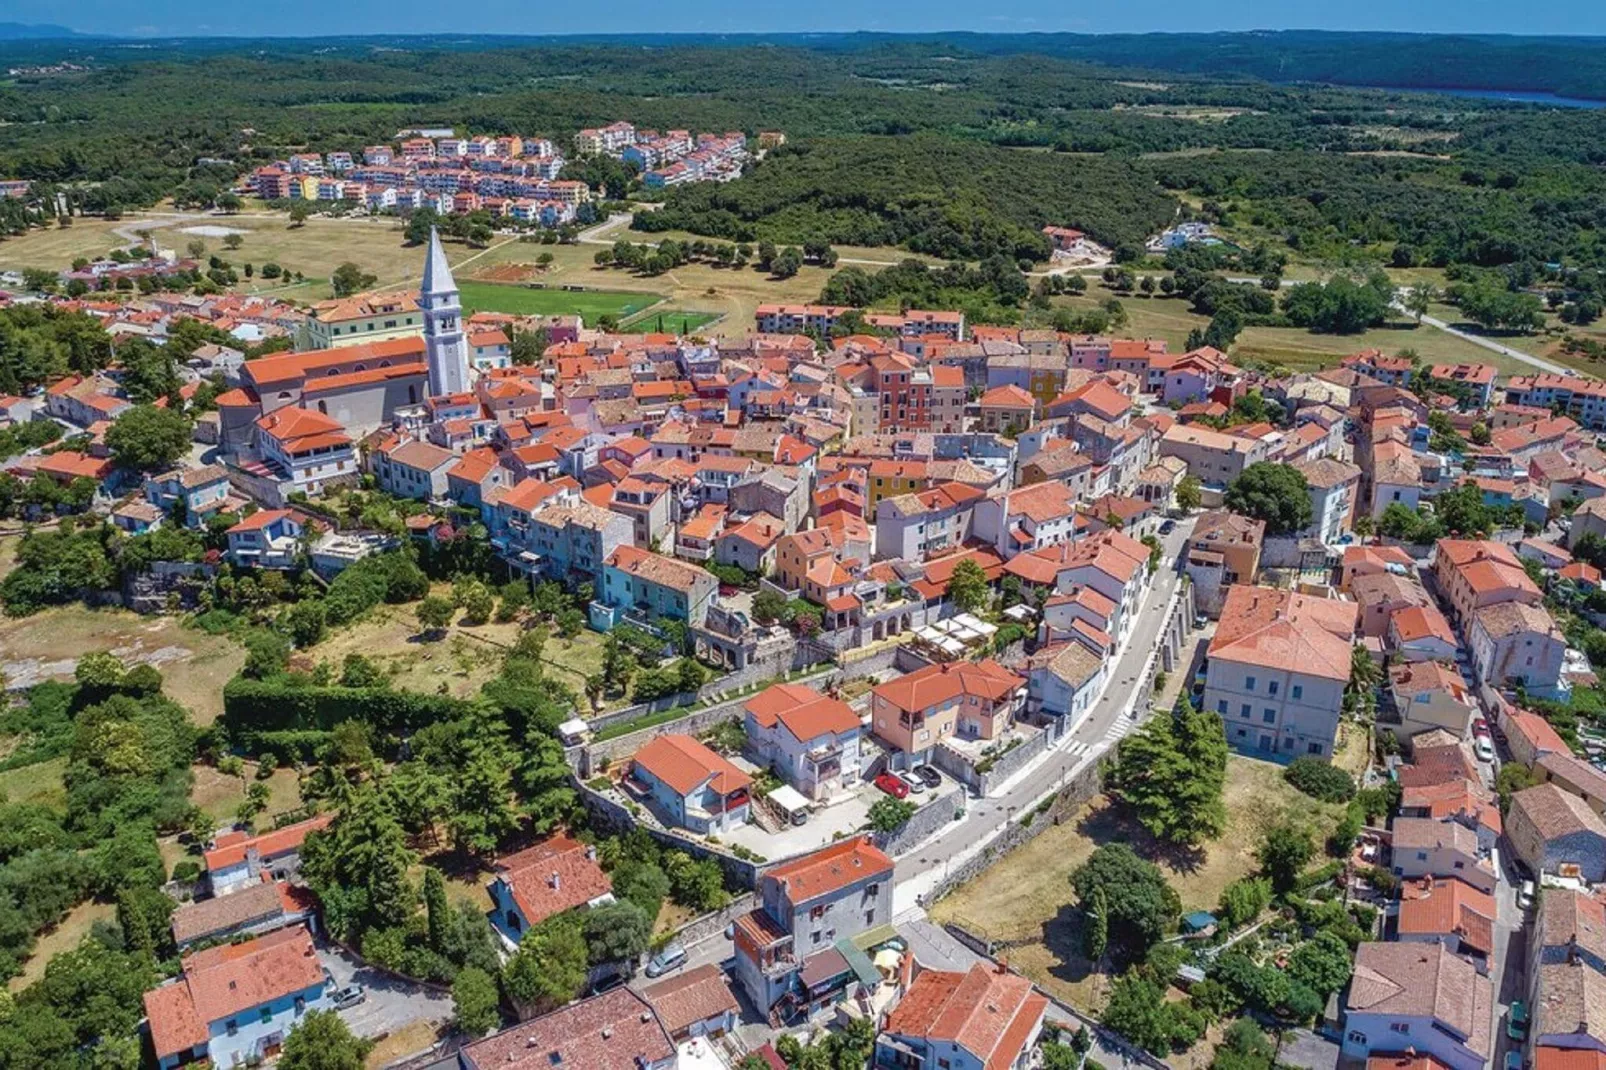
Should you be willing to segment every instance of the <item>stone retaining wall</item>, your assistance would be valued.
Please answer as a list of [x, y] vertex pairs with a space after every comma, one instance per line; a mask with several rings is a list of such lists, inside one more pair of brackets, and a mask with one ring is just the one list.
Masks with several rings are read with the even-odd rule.
[[1098, 762], [1084, 766], [1056, 795], [1045, 813], [1027, 812], [1032, 815], [1029, 823], [1023, 815], [1011, 822], [1008, 828], [978, 854], [953, 868], [928, 892], [920, 898], [920, 905], [928, 909], [956, 888], [977, 876], [1000, 858], [1033, 839], [1047, 829], [1067, 818], [1102, 790], [1102, 772]]
[[894, 833], [876, 835], [877, 844], [889, 855], [895, 857], [910, 851], [918, 844], [952, 823], [965, 810], [966, 792], [961, 788], [957, 788], [919, 806], [906, 824]]
[[675, 932], [675, 939], [684, 946], [694, 944], [720, 933], [739, 917], [748, 913], [758, 905], [754, 893], [745, 892], [735, 896], [724, 908], [701, 915], [689, 921]]

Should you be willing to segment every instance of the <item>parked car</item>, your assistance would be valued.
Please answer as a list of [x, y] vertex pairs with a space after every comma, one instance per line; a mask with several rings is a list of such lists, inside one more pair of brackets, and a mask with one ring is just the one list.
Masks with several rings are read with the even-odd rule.
[[600, 995], [624, 985], [626, 981], [624, 974], [614, 972], [601, 977], [590, 986], [589, 993], [592, 996]]
[[672, 943], [667, 945], [650, 959], [645, 969], [646, 977], [657, 978], [684, 965], [689, 957], [684, 947], [677, 943]]
[[331, 997], [332, 1005], [337, 1009], [344, 1009], [361, 1004], [366, 1001], [366, 989], [360, 985], [353, 984], [335, 991]]
[[1525, 880], [1520, 887], [1517, 898], [1517, 904], [1521, 910], [1526, 911], [1533, 908], [1535, 895], [1535, 883], [1531, 880]]
[[881, 773], [874, 778], [874, 785], [887, 794], [900, 800], [906, 798], [910, 793], [909, 786], [896, 774], [889, 771]]
[[1523, 1057], [1521, 1051], [1508, 1050], [1504, 1056], [1503, 1065], [1503, 1070], [1523, 1070]]
[[1520, 1000], [1515, 1000], [1510, 1004], [1507, 1028], [1507, 1037], [1513, 1041], [1519, 1042], [1524, 1041], [1527, 1033], [1529, 1017], [1526, 1005]]
[[913, 771], [927, 787], [935, 789], [941, 784], [941, 774], [932, 766], [928, 764], [916, 765]]
[[1159, 526], [1159, 533], [1162, 535], [1167, 535], [1173, 532], [1176, 527], [1175, 520], [1167, 519]]
[[1484, 717], [1476, 717], [1472, 723], [1472, 731], [1475, 736], [1487, 736], [1491, 735], [1489, 723]]
[[911, 794], [923, 794], [927, 789], [926, 785], [920, 777], [909, 771], [901, 771], [896, 774], [908, 788]]
[[1495, 756], [1492, 742], [1487, 735], [1476, 737], [1474, 744], [1475, 755], [1479, 761], [1487, 763], [1493, 761]]

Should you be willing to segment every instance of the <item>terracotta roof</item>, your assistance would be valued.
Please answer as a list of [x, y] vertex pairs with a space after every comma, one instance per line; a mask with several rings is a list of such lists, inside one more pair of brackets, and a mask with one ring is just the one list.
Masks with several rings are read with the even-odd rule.
[[1571, 749], [1566, 742], [1546, 720], [1538, 714], [1524, 709], [1511, 709], [1504, 715], [1505, 727], [1509, 733], [1522, 735], [1537, 756], [1549, 752], [1571, 754]]
[[1207, 652], [1210, 658], [1274, 668], [1297, 667], [1300, 672], [1342, 681], [1349, 680], [1353, 637], [1359, 614], [1354, 603], [1312, 597], [1269, 588], [1239, 585], [1230, 588], [1222, 610], [1221, 622]]
[[893, 875], [893, 861], [864, 835], [845, 839], [807, 855], [775, 866], [762, 873], [761, 880], [778, 882], [794, 909], [804, 903], [835, 892], [867, 878]]
[[746, 702], [745, 708], [758, 724], [771, 729], [779, 722], [800, 742], [807, 742], [827, 734], [840, 734], [858, 730], [861, 720], [845, 702], [822, 695], [807, 686], [799, 684], [776, 684], [755, 695]]
[[695, 564], [656, 554], [632, 545], [620, 545], [606, 561], [606, 565], [630, 575], [637, 576], [657, 585], [682, 592], [691, 592], [703, 579], [716, 584], [712, 574]]
[[1402, 886], [1397, 922], [1399, 935], [1405, 936], [1457, 934], [1465, 946], [1485, 954], [1493, 953], [1493, 929], [1496, 912], [1494, 897], [1478, 890], [1461, 880], [1453, 878], [1426, 882], [1406, 880]]
[[715, 792], [725, 796], [751, 785], [751, 778], [723, 757], [692, 737], [682, 734], [667, 734], [656, 737], [635, 753], [633, 764], [682, 795], [687, 795], [709, 780]]
[[533, 926], [554, 915], [585, 904], [612, 891], [611, 880], [590, 855], [591, 848], [567, 836], [558, 835], [532, 847], [497, 860], [493, 866], [497, 874], [506, 884], [527, 925]]
[[984, 408], [1023, 409], [1030, 410], [1035, 407], [1036, 401], [1030, 393], [1015, 384], [1006, 384], [987, 390], [979, 400], [979, 405]]
[[644, 987], [641, 995], [653, 1008], [665, 1030], [674, 1036], [696, 1024], [726, 1013], [739, 1013], [740, 1006], [719, 966], [714, 963], [705, 963], [681, 974]]
[[471, 1066], [509, 1070], [640, 1070], [640, 1066], [675, 1061], [676, 1049], [664, 1027], [643, 997], [624, 985], [604, 994], [579, 1001], [466, 1046], [462, 1052]]
[[992, 704], [1002, 701], [1016, 689], [1025, 685], [1026, 680], [989, 658], [976, 663], [956, 662], [931, 665], [880, 684], [873, 689], [874, 695], [902, 710], [922, 710], [964, 696], [982, 699]]
[[455, 465], [459, 458], [453, 452], [426, 442], [414, 440], [397, 445], [384, 452], [392, 462], [411, 468], [426, 471], [432, 471], [449, 464]]
[[1437, 638], [1453, 646], [1457, 643], [1455, 635], [1448, 621], [1437, 607], [1429, 603], [1424, 605], [1408, 607], [1395, 612], [1390, 618], [1390, 626], [1403, 644], [1426, 638]]
[[267, 387], [312, 376], [324, 369], [362, 362], [389, 360], [416, 361], [422, 359], [427, 347], [421, 335], [345, 347], [269, 356], [245, 362], [242, 373], [257, 387]]
[[1366, 1070], [1452, 1070], [1447, 1064], [1431, 1055], [1412, 1053], [1377, 1053], [1369, 1055], [1366, 1065]]
[[209, 873], [238, 864], [247, 858], [248, 853], [255, 853], [260, 859], [269, 860], [300, 849], [307, 834], [326, 828], [334, 819], [332, 814], [325, 814], [255, 836], [238, 839], [219, 837], [216, 848], [204, 854], [205, 867]]
[[1533, 1070], [1606, 1070], [1606, 1051], [1587, 1048], [1565, 1048], [1549, 1046], [1536, 1046], [1533, 1050]]
[[921, 973], [888, 1018], [885, 1032], [955, 1045], [970, 1053], [986, 1070], [1013, 1067], [1047, 1008], [1047, 998], [1037, 994], [1029, 980], [1000, 968], [977, 963], [966, 973], [928, 970]]
[[207, 1040], [207, 1025], [281, 998], [321, 985], [324, 981], [323, 968], [307, 929], [297, 926], [235, 944], [227, 944], [201, 951], [182, 960], [183, 977], [178, 982], [145, 993], [145, 1003], [158, 1056], [176, 1054]]
[[1401, 1017], [1433, 1017], [1460, 1037], [1469, 1049], [1487, 1056], [1491, 1039], [1489, 1025], [1492, 1003], [1490, 980], [1479, 975], [1472, 964], [1450, 953], [1442, 944], [1409, 942], [1393, 943], [1366, 942], [1357, 947], [1346, 1011]]
[[495, 470], [499, 463], [499, 458], [495, 451], [487, 447], [480, 447], [464, 454], [448, 472], [448, 476], [476, 484], [480, 483]]
[[263, 529], [282, 518], [293, 516], [293, 511], [284, 509], [262, 509], [241, 520], [229, 528], [225, 534]]

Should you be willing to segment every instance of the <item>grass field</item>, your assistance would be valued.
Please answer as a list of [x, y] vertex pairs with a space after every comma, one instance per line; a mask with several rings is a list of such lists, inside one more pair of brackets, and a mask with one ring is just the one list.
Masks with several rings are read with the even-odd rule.
[[1103, 1007], [1111, 979], [1094, 971], [1082, 956], [1079, 918], [1068, 876], [1102, 843], [1123, 842], [1159, 865], [1181, 898], [1183, 911], [1216, 908], [1223, 887], [1256, 869], [1254, 852], [1267, 828], [1285, 819], [1304, 825], [1323, 838], [1338, 818], [1338, 807], [1317, 803], [1285, 784], [1278, 766], [1235, 756], [1229, 759], [1226, 799], [1228, 817], [1226, 833], [1196, 855], [1165, 849], [1101, 797], [1068, 821], [1046, 831], [931, 908], [933, 920], [957, 922], [1008, 944], [1009, 963], [1059, 997], [1093, 1012]]
[[461, 297], [466, 312], [490, 311], [521, 315], [556, 315], [580, 314], [588, 325], [604, 314], [622, 318], [641, 312], [662, 299], [661, 295], [639, 291], [591, 290], [580, 292], [554, 288], [538, 289], [525, 286], [491, 282], [459, 281]]
[[67, 763], [67, 757], [61, 757], [0, 772], [0, 792], [9, 802], [29, 802], [66, 809], [66, 794], [63, 782], [63, 776]]
[[[1416, 351], [1426, 363], [1482, 362], [1493, 364], [1505, 373], [1533, 370], [1526, 365], [1433, 328], [1406, 325], [1371, 330], [1359, 335], [1322, 335], [1301, 329], [1254, 327], [1244, 329], [1230, 353], [1236, 359], [1275, 362], [1295, 371], [1312, 371], [1336, 365], [1343, 357], [1372, 347], [1392, 355], [1408, 348]], [[1173, 352], [1183, 352], [1190, 330], [1206, 328], [1209, 319], [1191, 312], [1184, 300], [1118, 295], [1128, 316], [1128, 325], [1119, 332], [1123, 336], [1165, 339]], [[1111, 297], [1113, 293], [1095, 284], [1084, 296], [1054, 298], [1054, 305], [1087, 310]]]
[[70, 679], [78, 656], [93, 651], [110, 651], [129, 665], [149, 662], [163, 673], [165, 693], [190, 710], [193, 721], [207, 726], [222, 712], [222, 688], [244, 663], [245, 650], [230, 639], [184, 628], [176, 617], [144, 617], [118, 609], [88, 609], [78, 604], [53, 608], [27, 618], [0, 620], [0, 670], [13, 686], [25, 686], [51, 678]]
[[691, 335], [720, 318], [720, 314], [680, 309], [649, 309], [624, 322], [625, 328], [644, 331], [648, 330]]

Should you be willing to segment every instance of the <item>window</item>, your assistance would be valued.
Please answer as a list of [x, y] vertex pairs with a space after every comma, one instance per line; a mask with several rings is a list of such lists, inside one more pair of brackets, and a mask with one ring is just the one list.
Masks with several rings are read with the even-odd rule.
[[817, 920], [823, 917], [825, 912], [825, 907], [822, 905], [818, 905], [810, 910], [810, 920]]
[[238, 1025], [237, 1021], [233, 1019], [229, 1019], [226, 1023], [226, 1031], [229, 1036], [233, 1036], [237, 1034], [238, 1030]]
[[1423, 851], [1419, 851], [1417, 854], [1417, 861], [1426, 861], [1428, 857], [1427, 852]]
[[1249, 704], [1246, 703], [1241, 705], [1241, 717], [1248, 720], [1252, 715], [1252, 711]]
[[266, 1023], [271, 1022], [273, 1015], [272, 1008], [266, 1004], [260, 1008], [261, 1022]]
[[1272, 696], [1277, 695], [1279, 688], [1279, 683], [1276, 681], [1268, 681], [1268, 694]]
[[1308, 745], [1308, 753], [1312, 755], [1320, 755], [1323, 751], [1322, 744], [1314, 742]]
[[1226, 700], [1222, 699], [1217, 701], [1217, 713], [1224, 716], [1228, 714], [1228, 704]]
[[1389, 1027], [1391, 1032], [1402, 1034], [1409, 1034], [1410, 1030], [1410, 1023], [1402, 1022], [1393, 1022]]
[[1276, 722], [1276, 713], [1275, 709], [1269, 708], [1264, 708], [1262, 713], [1263, 723], [1271, 724]]
[[1290, 697], [1295, 701], [1302, 699], [1302, 685], [1295, 684], [1291, 686]]
[[1253, 692], [1255, 688], [1256, 680], [1255, 676], [1247, 676], [1245, 679], [1245, 684], [1244, 686], [1246, 691]]

